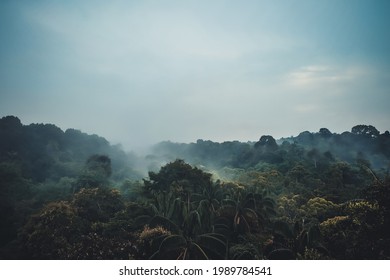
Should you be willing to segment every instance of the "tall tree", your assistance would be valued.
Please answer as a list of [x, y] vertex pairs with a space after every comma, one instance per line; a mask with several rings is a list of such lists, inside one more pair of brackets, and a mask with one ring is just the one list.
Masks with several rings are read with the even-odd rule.
[[351, 132], [354, 134], [358, 135], [362, 135], [366, 136], [371, 137], [371, 138], [378, 137], [380, 133], [374, 126], [370, 125], [357, 125], [353, 127], [352, 126]]

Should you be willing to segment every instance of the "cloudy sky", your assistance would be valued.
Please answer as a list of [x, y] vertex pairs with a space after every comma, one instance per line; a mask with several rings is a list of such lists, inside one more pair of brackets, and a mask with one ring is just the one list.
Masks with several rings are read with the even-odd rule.
[[49, 0], [25, 1], [0, 0], [0, 116], [16, 115], [25, 123], [54, 123], [63, 129], [76, 128], [88, 133], [96, 133], [115, 143], [121, 142], [128, 150], [163, 140], [178, 142], [192, 142], [198, 139], [254, 141], [266, 133], [278, 137], [296, 135], [305, 130], [316, 132], [323, 126], [334, 132], [343, 132], [358, 124], [371, 124], [382, 132], [390, 128], [390, 0], [359, 0], [211, 1], [116, 1]]

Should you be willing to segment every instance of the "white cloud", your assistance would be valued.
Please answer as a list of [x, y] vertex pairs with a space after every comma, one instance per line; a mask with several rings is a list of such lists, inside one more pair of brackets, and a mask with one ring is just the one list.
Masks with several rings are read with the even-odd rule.
[[303, 93], [318, 93], [321, 95], [325, 94], [334, 96], [335, 95], [351, 94], [352, 91], [360, 92], [362, 87], [367, 87], [368, 85], [375, 86], [378, 81], [384, 78], [385, 73], [381, 73], [379, 69], [375, 68], [373, 65], [365, 64], [346, 65], [340, 62], [326, 65], [311, 65], [298, 68], [286, 74], [283, 80], [283, 84], [292, 90]]
[[294, 87], [302, 88], [302, 89], [306, 88], [321, 87], [325, 85], [335, 84], [338, 83], [356, 78], [356, 74], [355, 76], [349, 69], [340, 69], [334, 66], [320, 65], [312, 65], [308, 66], [302, 67], [293, 71], [287, 75], [287, 80], [288, 84]]

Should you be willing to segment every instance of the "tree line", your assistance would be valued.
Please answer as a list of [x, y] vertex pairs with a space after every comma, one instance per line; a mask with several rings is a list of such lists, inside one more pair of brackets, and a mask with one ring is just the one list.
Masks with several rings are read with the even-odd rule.
[[297, 136], [275, 140], [272, 136], [264, 135], [256, 142], [243, 143], [238, 141], [219, 143], [201, 140], [188, 144], [163, 142], [155, 146], [152, 154], [146, 156], [150, 171], [145, 175], [136, 171], [136, 157], [122, 151], [120, 147], [110, 145], [104, 138], [74, 130], [63, 131], [53, 125], [36, 124], [25, 126], [14, 116], [0, 118], [0, 258], [5, 259], [388, 259], [390, 254], [389, 183], [390, 136], [388, 132], [380, 133], [374, 126], [358, 125], [349, 132], [337, 134], [323, 128], [317, 133], [303, 132]]

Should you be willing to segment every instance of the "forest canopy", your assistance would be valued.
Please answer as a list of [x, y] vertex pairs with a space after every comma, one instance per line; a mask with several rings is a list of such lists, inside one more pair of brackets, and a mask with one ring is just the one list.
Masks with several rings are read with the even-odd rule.
[[53, 124], [37, 124], [23, 125], [16, 116], [7, 116], [0, 119], [0, 259], [7, 259], [390, 259], [390, 181], [389, 177], [390, 157], [390, 133], [386, 131], [382, 133], [373, 126], [360, 124], [341, 134], [333, 133], [327, 128], [320, 128], [318, 132], [305, 131], [294, 137], [275, 139], [270, 135], [260, 135], [257, 142], [228, 141], [220, 143], [201, 139], [193, 143], [175, 143], [167, 141], [156, 144], [146, 156], [126, 152], [118, 145], [112, 145], [103, 137], [87, 134], [75, 129], [62, 130]]

